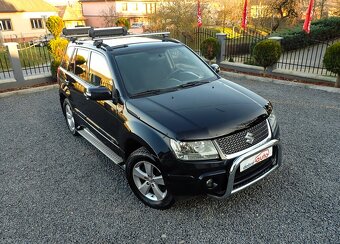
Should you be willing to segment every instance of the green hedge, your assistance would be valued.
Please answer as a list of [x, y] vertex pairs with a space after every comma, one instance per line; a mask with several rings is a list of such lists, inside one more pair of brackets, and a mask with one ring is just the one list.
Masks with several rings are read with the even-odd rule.
[[323, 19], [312, 22], [311, 26], [311, 30], [309, 34], [305, 33], [302, 29], [302, 24], [292, 29], [283, 30], [281, 31], [272, 33], [271, 36], [279, 36], [283, 37], [281, 44], [283, 49], [286, 51], [294, 50], [306, 47], [317, 43], [317, 41], [325, 41], [333, 39], [340, 37], [340, 17], [329, 17], [331, 18]]

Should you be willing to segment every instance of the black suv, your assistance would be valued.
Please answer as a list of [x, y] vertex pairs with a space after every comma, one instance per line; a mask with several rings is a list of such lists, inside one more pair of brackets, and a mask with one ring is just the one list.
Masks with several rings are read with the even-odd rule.
[[[114, 162], [125, 169], [128, 182], [132, 190], [139, 199], [148, 206], [159, 209], [169, 208], [174, 202], [174, 196], [185, 195], [207, 194], [217, 198], [224, 198], [251, 185], [269, 174], [281, 165], [281, 150], [279, 135], [279, 129], [271, 103], [247, 89], [219, 76], [217, 65], [211, 67], [189, 48], [180, 42], [169, 38], [167, 33], [136, 35], [128, 35], [123, 28], [89, 29], [84, 28], [87, 36], [82, 38], [78, 27], [77, 38], [72, 37], [64, 58], [58, 70], [58, 76], [60, 101], [69, 130], [75, 135], [80, 134]], [[67, 37], [73, 30], [65, 30], [64, 33]]]

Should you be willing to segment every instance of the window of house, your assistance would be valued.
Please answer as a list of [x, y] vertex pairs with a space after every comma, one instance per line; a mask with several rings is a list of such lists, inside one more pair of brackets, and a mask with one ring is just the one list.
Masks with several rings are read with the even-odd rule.
[[122, 11], [127, 11], [128, 9], [128, 4], [126, 3], [122, 3]]
[[34, 19], [30, 19], [32, 29], [43, 29], [43, 22], [41, 18], [38, 18]]
[[5, 31], [9, 31], [13, 30], [11, 20], [9, 19], [0, 19], [0, 30]]
[[104, 56], [101, 55], [95, 52], [92, 52], [91, 55], [90, 63], [89, 76], [89, 82], [94, 85], [97, 86], [104, 86], [111, 90], [112, 90], [112, 76], [110, 70], [110, 69]]

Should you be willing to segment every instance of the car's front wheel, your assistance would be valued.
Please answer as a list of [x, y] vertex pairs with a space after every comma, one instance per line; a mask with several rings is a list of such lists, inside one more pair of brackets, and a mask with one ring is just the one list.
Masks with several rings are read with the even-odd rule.
[[150, 153], [144, 148], [139, 148], [131, 154], [126, 162], [126, 173], [129, 185], [137, 197], [145, 204], [153, 208], [160, 209], [166, 209], [172, 206], [174, 202], [174, 199], [172, 195], [168, 190], [164, 181], [163, 175], [159, 167], [154, 159]]

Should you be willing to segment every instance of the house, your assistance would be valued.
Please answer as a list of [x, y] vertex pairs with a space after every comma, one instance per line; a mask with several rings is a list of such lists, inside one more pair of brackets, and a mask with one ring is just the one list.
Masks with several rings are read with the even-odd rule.
[[58, 10], [58, 14], [63, 20], [64, 24], [66, 28], [72, 28], [76, 26], [85, 26], [85, 18], [83, 17], [81, 4], [77, 1], [73, 1], [75, 2], [70, 2], [63, 6], [55, 6]]
[[82, 5], [83, 16], [86, 18], [86, 24], [95, 27], [99, 27], [112, 26], [114, 22], [113, 20], [119, 17], [127, 18], [130, 22], [130, 24], [137, 23], [141, 23], [148, 24], [149, 20], [148, 15], [155, 12], [157, 7], [157, 0], [124, 0], [120, 1], [112, 0], [79, 0]]
[[29, 1], [19, 0], [0, 0], [0, 40], [8, 41], [13, 40], [17, 41], [24, 40], [30, 40], [34, 38], [34, 37], [38, 37], [47, 33], [45, 22], [48, 17], [53, 15], [57, 15], [57, 9], [49, 4], [41, 0], [34, 0]]

